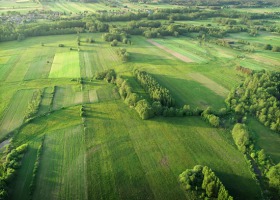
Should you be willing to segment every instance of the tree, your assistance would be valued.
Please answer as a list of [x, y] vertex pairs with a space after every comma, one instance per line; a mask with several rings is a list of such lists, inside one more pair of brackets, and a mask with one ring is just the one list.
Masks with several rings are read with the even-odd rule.
[[236, 145], [237, 145], [238, 149], [244, 153], [246, 152], [247, 146], [248, 146], [250, 141], [250, 137], [245, 125], [245, 124], [236, 123], [232, 131], [232, 135]]
[[118, 41], [115, 39], [111, 42], [111, 46], [117, 46], [118, 45]]
[[275, 195], [279, 197], [280, 195], [280, 163], [278, 163], [278, 164], [270, 168], [267, 174], [267, 176], [269, 180], [269, 186], [275, 191]]
[[264, 50], [272, 50], [272, 45], [268, 44], [267, 43], [264, 47]]
[[148, 119], [153, 117], [154, 115], [153, 109], [152, 108], [149, 103], [146, 99], [145, 99], [138, 101], [135, 108], [139, 115], [141, 119]]

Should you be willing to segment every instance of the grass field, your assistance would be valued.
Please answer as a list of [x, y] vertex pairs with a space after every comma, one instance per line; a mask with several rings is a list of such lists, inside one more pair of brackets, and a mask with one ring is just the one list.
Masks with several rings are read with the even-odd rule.
[[69, 51], [70, 52], [57, 53], [54, 58], [49, 76], [49, 78], [75, 78], [80, 77], [79, 57], [77, 52]]
[[[22, 126], [14, 136], [14, 144], [18, 145], [28, 142], [31, 147], [24, 159], [13, 186], [15, 193], [11, 199], [30, 199], [29, 190], [37, 150], [43, 135], [45, 135], [44, 146], [37, 178], [33, 199], [187, 199], [176, 180], [181, 172], [198, 164], [206, 165], [212, 168], [236, 199], [257, 199], [260, 195], [260, 189], [253, 179], [243, 156], [237, 149], [232, 141], [230, 132], [220, 128], [212, 128], [199, 117], [171, 118], [155, 118], [151, 120], [141, 120], [135, 111], [124, 103], [119, 94], [115, 85], [109, 84], [104, 81], [90, 80], [97, 72], [113, 68], [129, 82], [135, 92], [142, 96], [148, 95], [134, 78], [132, 73], [134, 69], [142, 69], [151, 74], [160, 84], [169, 89], [178, 106], [188, 104], [193, 108], [197, 107], [204, 108], [210, 106], [217, 110], [225, 106], [224, 99], [233, 86], [239, 85], [245, 76], [234, 69], [239, 62], [257, 69], [262, 68], [261, 62], [253, 57], [260, 55], [277, 61], [278, 57], [272, 53], [257, 52], [246, 56], [244, 60], [237, 58], [241, 53], [235, 50], [207, 43], [201, 45], [195, 40], [183, 37], [152, 40], [176, 53], [190, 58], [194, 62], [186, 62], [149, 42], [144, 37], [136, 36], [131, 37], [132, 45], [121, 44], [117, 47], [111, 47], [109, 43], [103, 41], [100, 34], [80, 34], [81, 38], [80, 52], [76, 50], [76, 35], [53, 36], [29, 38], [21, 42], [1, 42], [0, 57], [0, 92], [6, 95], [0, 98], [1, 139], [7, 132], [21, 125], [28, 102], [35, 90], [44, 89], [36, 118], [29, 123]], [[279, 161], [278, 146], [279, 141], [273, 133], [266, 135], [266, 128], [251, 120], [249, 127], [256, 127], [255, 130], [259, 146], [265, 149], [275, 162]], [[123, 63], [116, 54], [117, 48], [126, 48], [131, 56], [129, 62]], [[89, 37], [94, 37], [95, 43], [91, 44], [84, 42]], [[81, 118], [81, 105], [84, 105], [85, 115]], [[56, 2], [61, 7], [66, 7], [64, 2]], [[84, 77], [82, 85], [76, 78]], [[64, 48], [58, 47], [58, 44], [65, 44]], [[68, 5], [67, 9], [74, 11]], [[274, 145], [269, 146], [272, 140]], [[75, 49], [70, 51], [70, 47]]]
[[40, 172], [38, 178], [39, 181], [36, 184], [36, 188], [35, 192], [33, 196], [34, 199], [74, 199], [87, 199], [86, 165], [85, 158], [85, 142], [84, 138], [83, 129], [81, 126], [74, 126], [51, 133], [47, 134], [44, 143], [44, 149], [42, 154]]
[[20, 126], [23, 122], [29, 101], [30, 101], [33, 95], [34, 90], [19, 90], [13, 97], [10, 103], [10, 104], [5, 111], [4, 115], [0, 123], [0, 139], [3, 139], [7, 134]]
[[[34, 144], [34, 150], [42, 134], [46, 134], [39, 173], [33, 198], [46, 199], [131, 199], [186, 199], [184, 193], [180, 188], [177, 181], [178, 173], [198, 163], [210, 166], [218, 175], [232, 194], [238, 199], [255, 199], [259, 194], [259, 189], [253, 180], [243, 157], [234, 146], [232, 141], [228, 139], [227, 132], [210, 127], [198, 117], [186, 118], [169, 118], [168, 120], [161, 118], [149, 121], [142, 121], [135, 112], [127, 107], [121, 100], [92, 104], [87, 104], [86, 109], [86, 133], [84, 138], [83, 129], [80, 125], [79, 107], [74, 107], [58, 111], [48, 116], [42, 117], [25, 126], [15, 138], [15, 143], [22, 143], [26, 141]], [[28, 184], [29, 176], [22, 179], [32, 167], [35, 155], [30, 152], [25, 159], [24, 165], [20, 170], [16, 184], [17, 192], [14, 199], [20, 194], [23, 200], [28, 198]], [[231, 184], [236, 181], [240, 184]], [[57, 119], [63, 119], [63, 123]], [[242, 189], [246, 187], [246, 192]], [[208, 140], [209, 136], [213, 139]], [[83, 149], [83, 143], [86, 144]]]

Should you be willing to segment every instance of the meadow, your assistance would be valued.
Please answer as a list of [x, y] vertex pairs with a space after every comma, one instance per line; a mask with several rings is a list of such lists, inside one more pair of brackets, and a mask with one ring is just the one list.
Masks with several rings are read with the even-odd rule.
[[[115, 85], [93, 78], [97, 73], [109, 69], [113, 69], [130, 83], [133, 91], [143, 97], [149, 96], [133, 76], [133, 69], [139, 69], [147, 71], [163, 86], [169, 89], [178, 106], [189, 105], [193, 108], [205, 109], [210, 106], [217, 111], [225, 106], [224, 100], [231, 89], [239, 84], [245, 79], [245, 75], [235, 69], [237, 65], [258, 69], [279, 70], [278, 54], [258, 49], [253, 53], [244, 52], [206, 42], [201, 44], [192, 37], [172, 37], [149, 39], [139, 36], [131, 36], [132, 45], [120, 43], [115, 48], [103, 40], [100, 33], [79, 34], [81, 41], [77, 48], [77, 34], [28, 38], [22, 41], [2, 42], [0, 52], [0, 93], [6, 95], [0, 95], [0, 139], [3, 141], [13, 133], [13, 144], [17, 146], [24, 143], [29, 143], [29, 149], [24, 157], [15, 180], [12, 185], [14, 192], [12, 199], [163, 199], [184, 199], [188, 198], [178, 184], [178, 175], [187, 168], [200, 164], [209, 166], [217, 175], [235, 199], [258, 199], [261, 194], [260, 187], [253, 178], [243, 154], [236, 148], [229, 130], [225, 128], [213, 128], [199, 116], [177, 117], [169, 118], [159, 117], [149, 120], [141, 120], [135, 111], [123, 102]], [[279, 136], [269, 131], [253, 118], [248, 124], [256, 136], [258, 146], [265, 149], [274, 162], [279, 162]], [[54, 3], [43, 3], [43, 6], [54, 6], [58, 11], [79, 12], [86, 8], [90, 10], [106, 8], [73, 2], [66, 5], [64, 1]], [[35, 91], [43, 90], [35, 119], [26, 123], [23, 116]], [[31, 198], [29, 189], [32, 179], [32, 173], [38, 149], [43, 137], [44, 139], [39, 168], [35, 181], [35, 188]], [[263, 34], [252, 39], [242, 33], [230, 35], [231, 39], [235, 40], [239, 37], [257, 43], [266, 37], [276, 41], [277, 36]], [[115, 51], [124, 47], [130, 55], [129, 62], [123, 62]], [[85, 42], [88, 37], [95, 39], [94, 43]], [[61, 43], [65, 47], [58, 47]], [[128, 4], [130, 8], [134, 4]]]

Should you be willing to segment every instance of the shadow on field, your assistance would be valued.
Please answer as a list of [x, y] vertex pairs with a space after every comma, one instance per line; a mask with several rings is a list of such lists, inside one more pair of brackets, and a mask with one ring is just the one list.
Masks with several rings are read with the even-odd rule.
[[[224, 185], [229, 192], [230, 195], [234, 197], [234, 199], [239, 200], [245, 199], [248, 200], [256, 200], [261, 199], [261, 197], [260, 190], [256, 191], [257, 187], [256, 183], [253, 179], [249, 179], [244, 177], [233, 174], [230, 174], [222, 172], [215, 171], [216, 176], [217, 175]], [[246, 190], [244, 189], [245, 187], [246, 189]]]
[[183, 106], [186, 104], [190, 105], [192, 109], [195, 109], [196, 107], [200, 108], [205, 109], [209, 106], [210, 106], [215, 109], [217, 109], [221, 108], [225, 106], [223, 98], [215, 93], [211, 90], [199, 83], [193, 80], [185, 79], [167, 75], [151, 74], [162, 86], [167, 88], [168, 89], [175, 100], [176, 107], [177, 106]]
[[148, 64], [159, 65], [165, 65], [174, 66], [177, 64], [173, 62], [175, 61], [161, 56], [148, 54], [144, 54], [140, 53], [131, 52], [130, 51], [131, 59], [134, 63], [142, 63], [146, 65]]

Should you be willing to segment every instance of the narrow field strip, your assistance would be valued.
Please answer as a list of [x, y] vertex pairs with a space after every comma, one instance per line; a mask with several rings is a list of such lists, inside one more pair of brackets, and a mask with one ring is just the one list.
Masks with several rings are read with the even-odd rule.
[[47, 200], [52, 199], [52, 200], [61, 199], [75, 200], [80, 199], [87, 200], [86, 172], [85, 151], [85, 141], [82, 126], [74, 126], [47, 134], [45, 139], [40, 168], [38, 172], [38, 178], [36, 184], [36, 188], [33, 197], [33, 199]]
[[34, 90], [21, 90], [17, 92], [16, 92], [11, 101], [9, 106], [6, 111], [5, 115], [0, 123], [0, 139], [4, 138], [6, 135], [8, 133], [19, 127], [23, 122], [28, 105], [28, 104], [31, 99], [33, 95]]
[[6, 81], [11, 82], [15, 81], [19, 81], [23, 80], [24, 77], [29, 68], [30, 63], [32, 62], [34, 57], [33, 54], [32, 50], [26, 50], [23, 52], [22, 53], [20, 57], [19, 55], [19, 59], [17, 59], [13, 66], [12, 71], [11, 71], [6, 79]]
[[65, 107], [73, 106], [74, 105], [81, 104], [83, 101], [83, 92], [79, 91], [75, 91], [73, 87], [69, 86], [58, 86], [56, 90], [53, 101], [53, 110], [56, 110]]
[[51, 111], [51, 104], [53, 97], [53, 93], [52, 95], [53, 89], [52, 87], [47, 87], [49, 88], [45, 88], [43, 94], [41, 102], [40, 102], [38, 114], [39, 116], [48, 112]]
[[41, 48], [37, 50], [36, 51], [35, 56], [32, 63], [30, 63], [29, 68], [24, 78], [24, 80], [29, 80], [39, 78], [47, 78], [51, 69], [52, 64], [55, 53], [54, 53], [52, 48]]
[[194, 62], [193, 60], [189, 58], [170, 49], [169, 49], [166, 47], [150, 39], [147, 40], [147, 41], [152, 44], [161, 49], [169, 53], [175, 57], [183, 61], [188, 63], [190, 62]]
[[205, 76], [199, 73], [189, 73], [188, 76], [194, 80], [200, 83], [206, 87], [211, 90], [215, 93], [223, 97], [226, 97], [228, 95], [229, 91], [230, 90], [228, 90], [222, 86]]

